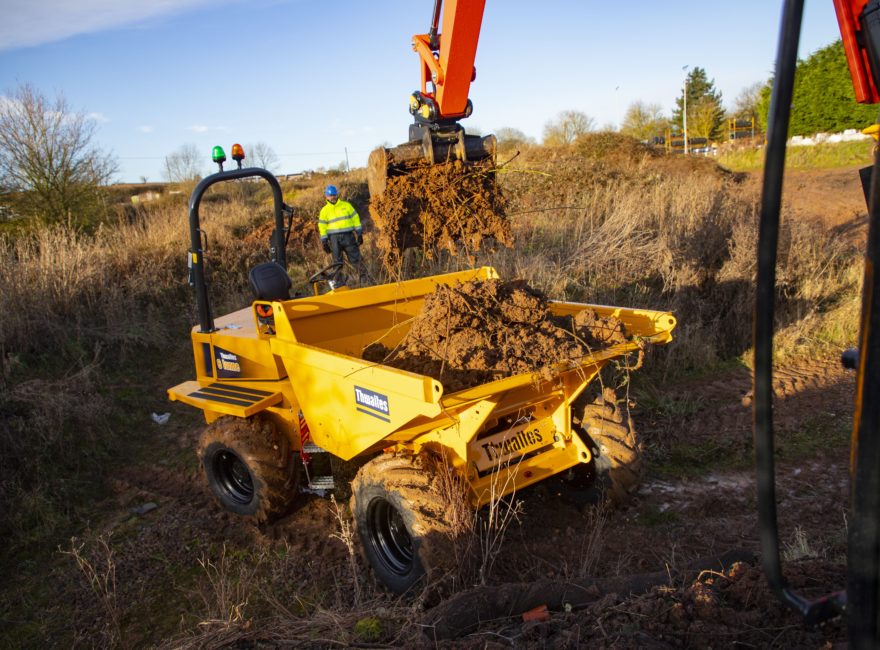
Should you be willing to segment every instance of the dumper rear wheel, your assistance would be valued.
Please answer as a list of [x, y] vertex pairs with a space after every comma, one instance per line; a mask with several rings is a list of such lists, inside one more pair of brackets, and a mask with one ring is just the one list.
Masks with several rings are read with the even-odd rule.
[[351, 509], [354, 515], [357, 532], [365, 555], [379, 580], [395, 593], [401, 594], [408, 591], [425, 577], [440, 576], [455, 567], [454, 529], [449, 514], [454, 505], [439, 486], [443, 483], [436, 472], [445, 470], [442, 465], [422, 456], [406, 456], [385, 454], [371, 461], [362, 467], [352, 483]]
[[221, 505], [230, 512], [251, 517], [260, 523], [272, 520], [285, 513], [296, 493], [297, 465], [286, 436], [282, 435], [271, 421], [258, 417], [247, 418], [223, 417], [207, 427], [201, 436], [198, 452], [209, 486]]
[[591, 447], [594, 457], [588, 468], [597, 490], [619, 505], [629, 501], [641, 481], [642, 473], [642, 449], [637, 437], [633, 423], [625, 409], [621, 409], [613, 389], [605, 388], [602, 394], [592, 403], [585, 407], [582, 420], [582, 427], [587, 436], [586, 442]]

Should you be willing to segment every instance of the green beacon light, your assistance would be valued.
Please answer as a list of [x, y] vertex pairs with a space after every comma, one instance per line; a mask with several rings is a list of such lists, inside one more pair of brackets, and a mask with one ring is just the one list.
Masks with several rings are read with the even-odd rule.
[[222, 147], [218, 145], [213, 147], [212, 152], [212, 160], [220, 167], [220, 171], [223, 172], [223, 164], [226, 160], [226, 156], [224, 151]]

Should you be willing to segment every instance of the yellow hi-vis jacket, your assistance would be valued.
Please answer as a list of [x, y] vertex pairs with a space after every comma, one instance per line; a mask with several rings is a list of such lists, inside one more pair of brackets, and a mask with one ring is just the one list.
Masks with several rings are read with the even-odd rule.
[[359, 215], [351, 204], [339, 198], [335, 204], [327, 202], [321, 210], [318, 219], [318, 227], [321, 240], [329, 236], [329, 235], [362, 230]]

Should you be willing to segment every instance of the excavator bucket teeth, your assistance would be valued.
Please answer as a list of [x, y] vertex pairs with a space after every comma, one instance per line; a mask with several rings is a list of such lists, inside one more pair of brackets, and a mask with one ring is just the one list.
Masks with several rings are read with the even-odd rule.
[[457, 160], [464, 162], [475, 162], [490, 158], [494, 160], [496, 149], [496, 139], [494, 135], [482, 136], [466, 135], [461, 131], [453, 137], [431, 136], [427, 134], [422, 140], [411, 141], [392, 148], [380, 147], [372, 151], [368, 159], [368, 186], [371, 197], [377, 197], [384, 193], [389, 177], [404, 175], [416, 168], [427, 164], [431, 165]]

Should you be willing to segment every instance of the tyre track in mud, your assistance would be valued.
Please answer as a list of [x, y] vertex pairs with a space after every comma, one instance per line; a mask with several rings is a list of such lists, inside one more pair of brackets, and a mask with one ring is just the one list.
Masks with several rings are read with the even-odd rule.
[[[814, 416], [844, 416], [851, 413], [854, 398], [855, 378], [853, 373], [842, 368], [838, 356], [828, 356], [775, 367], [772, 380], [774, 406], [774, 427], [780, 431], [793, 430]], [[689, 382], [666, 392], [666, 399], [694, 415], [682, 417], [678, 422], [661, 425], [662, 430], [671, 425], [681, 427], [688, 436], [703, 439], [720, 435], [724, 437], [751, 436], [753, 396], [751, 371], [743, 367], [707, 383]]]
[[[656, 516], [681, 523], [667, 532], [646, 532], [658, 548], [677, 546], [686, 556], [705, 551], [716, 552], [742, 545], [759, 551], [756, 474], [754, 467], [751, 375], [743, 368], [705, 384], [692, 382], [670, 391], [670, 399], [685, 401], [696, 408], [691, 414], [663, 421], [647, 433], [664, 448], [656, 455], [661, 462], [673, 448], [707, 448], [710, 454], [703, 458], [708, 467], [717, 467], [704, 475], [682, 477], [656, 476], [643, 483], [639, 491], [639, 516]], [[773, 388], [777, 456], [775, 481], [781, 541], [786, 544], [798, 529], [818, 547], [837, 552], [845, 535], [845, 510], [848, 499], [848, 447], [841, 432], [851, 424], [855, 385], [854, 374], [843, 369], [837, 357], [830, 356], [774, 369]], [[803, 437], [816, 443], [812, 450], [797, 446]]]

